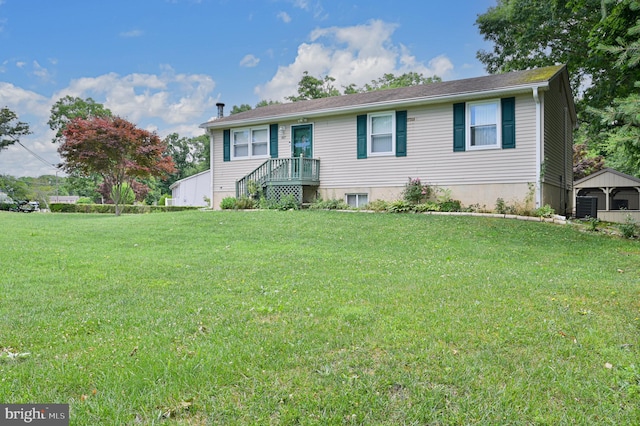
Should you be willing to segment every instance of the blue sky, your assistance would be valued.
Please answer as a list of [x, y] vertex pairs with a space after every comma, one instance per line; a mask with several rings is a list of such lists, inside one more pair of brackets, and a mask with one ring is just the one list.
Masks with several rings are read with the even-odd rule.
[[248, 104], [253, 106], [262, 99], [280, 100], [294, 93], [304, 70], [317, 77], [332, 75], [338, 88], [353, 83], [361, 85], [388, 73], [420, 72], [426, 76], [437, 75], [446, 80], [479, 76], [487, 73], [476, 58], [476, 51], [491, 48], [482, 38], [474, 24], [476, 17], [495, 4], [496, 0], [411, 0], [405, 3], [377, 0], [107, 0], [0, 0], [0, 107], [7, 106], [30, 124], [33, 134], [20, 140], [44, 162], [17, 145], [0, 152], [0, 173], [16, 176], [36, 176], [55, 173], [55, 169], [47, 164], [60, 162], [47, 125], [52, 104], [67, 95], [92, 98], [142, 128], [155, 131], [162, 137], [175, 131], [185, 138], [202, 134], [198, 126], [216, 114], [215, 102], [224, 102], [227, 114], [233, 105]]

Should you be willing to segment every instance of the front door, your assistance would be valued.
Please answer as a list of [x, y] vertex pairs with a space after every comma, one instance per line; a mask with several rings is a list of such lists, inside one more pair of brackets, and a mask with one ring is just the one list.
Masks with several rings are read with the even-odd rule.
[[312, 158], [312, 135], [313, 133], [312, 128], [312, 124], [307, 124], [305, 125], [292, 126], [292, 157], [294, 158], [302, 156], [306, 158]]

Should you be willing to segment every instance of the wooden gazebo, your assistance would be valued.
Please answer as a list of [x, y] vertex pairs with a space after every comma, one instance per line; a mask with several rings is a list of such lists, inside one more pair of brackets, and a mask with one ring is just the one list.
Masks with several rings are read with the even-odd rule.
[[580, 201], [579, 197], [593, 197], [597, 198], [597, 216], [599, 220], [623, 223], [629, 214], [636, 222], [640, 222], [640, 179], [608, 168], [599, 171], [574, 182], [573, 188], [575, 203], [577, 207]]

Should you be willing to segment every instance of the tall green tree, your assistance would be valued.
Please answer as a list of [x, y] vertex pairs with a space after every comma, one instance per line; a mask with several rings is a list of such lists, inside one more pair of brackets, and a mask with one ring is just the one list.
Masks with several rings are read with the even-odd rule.
[[78, 97], [66, 96], [57, 101], [51, 108], [51, 114], [48, 123], [50, 129], [56, 132], [52, 142], [57, 143], [61, 141], [63, 136], [62, 133], [68, 123], [77, 118], [89, 119], [95, 117], [112, 117], [112, 112], [107, 108], [90, 98], [83, 99]]
[[28, 195], [30, 191], [28, 184], [12, 176], [8, 175], [0, 175], [0, 190], [6, 194], [14, 200], [21, 200], [28, 199]]
[[434, 83], [435, 82], [442, 82], [441, 78], [437, 76], [429, 77], [424, 77], [423, 74], [415, 72], [409, 72], [397, 76], [392, 73], [387, 73], [376, 80], [372, 80], [370, 84], [365, 84], [362, 91], [372, 91], [396, 88], [413, 86], [417, 85]]
[[[234, 105], [230, 113], [232, 115], [242, 112], [248, 111], [254, 109], [248, 104], [241, 104], [240, 106]], [[264, 99], [260, 101], [255, 105], [255, 108], [259, 108], [265, 106], [279, 104], [282, 102], [271, 100], [264, 100]]]
[[27, 135], [31, 133], [28, 124], [18, 120], [18, 117], [15, 112], [4, 106], [0, 111], [0, 151], [17, 142], [21, 136]]
[[567, 64], [575, 96], [583, 92], [578, 103], [579, 114], [584, 122], [587, 106], [600, 108], [610, 104], [614, 98], [626, 95], [633, 89], [633, 84], [638, 78], [640, 70], [631, 70], [626, 67], [614, 67], [617, 58], [603, 53], [598, 47], [601, 43], [614, 44], [616, 40], [629, 38], [628, 29], [634, 24], [638, 14], [629, 7], [634, 0], [498, 0], [497, 5], [477, 17], [476, 24], [485, 39], [493, 43], [492, 50], [480, 50], [476, 55], [490, 73], [496, 73], [526, 69], [562, 63]]
[[256, 104], [255, 108], [258, 108], [271, 105], [280, 104], [281, 104], [281, 102], [272, 100], [271, 99], [267, 100], [263, 99]]
[[335, 78], [328, 75], [321, 79], [309, 75], [308, 71], [304, 71], [303, 76], [298, 83], [298, 94], [286, 97], [286, 99], [294, 102], [299, 101], [313, 99], [317, 99], [341, 95], [340, 91], [334, 87]]
[[334, 87], [335, 78], [327, 75], [322, 79], [311, 76], [306, 70], [298, 84], [298, 94], [286, 97], [287, 100], [294, 101], [323, 98], [345, 94], [352, 94], [380, 90], [405, 87], [442, 81], [439, 76], [425, 77], [422, 73], [410, 72], [395, 76], [393, 73], [386, 73], [381, 77], [366, 84], [360, 87], [353, 83], [343, 86], [343, 93]]
[[231, 110], [230, 113], [232, 115], [242, 112], [247, 111], [252, 109], [251, 105], [247, 104], [241, 104], [240, 106], [234, 105]]
[[[590, 112], [599, 117], [602, 128], [601, 135], [609, 163], [618, 170], [640, 177], [640, 77], [634, 83], [635, 90], [625, 96], [614, 99], [612, 104], [601, 109], [591, 108]], [[618, 37], [616, 45], [609, 45], [601, 44], [599, 49], [614, 55], [616, 59], [615, 68], [627, 70], [640, 69], [640, 9], [640, 1], [632, 1], [629, 5], [629, 10], [636, 13], [636, 23], [627, 30], [627, 38]]]
[[177, 180], [187, 177], [205, 170], [209, 168], [209, 139], [206, 134], [191, 138], [181, 137], [178, 133], [173, 133], [164, 138], [164, 142], [167, 146], [167, 152], [173, 159], [176, 169], [176, 173], [172, 176]]

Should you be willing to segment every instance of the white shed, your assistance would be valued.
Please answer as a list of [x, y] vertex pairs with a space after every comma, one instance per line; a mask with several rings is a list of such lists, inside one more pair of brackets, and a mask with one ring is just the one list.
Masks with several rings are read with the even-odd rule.
[[211, 175], [210, 170], [207, 170], [175, 182], [171, 185], [172, 195], [171, 204], [175, 206], [199, 206], [208, 207], [209, 205], [205, 199], [211, 197]]

